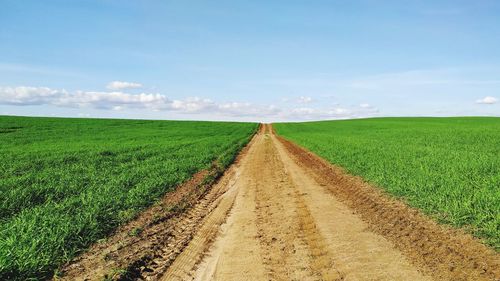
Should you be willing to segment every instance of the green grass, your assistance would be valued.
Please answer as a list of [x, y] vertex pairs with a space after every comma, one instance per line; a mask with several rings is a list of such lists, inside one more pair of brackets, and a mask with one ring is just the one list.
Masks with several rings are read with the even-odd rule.
[[0, 116], [0, 280], [33, 278], [38, 279], [50, 277], [58, 266], [67, 261], [96, 241], [105, 237], [119, 225], [131, 219], [140, 211], [198, 171], [208, 168], [215, 161], [224, 167], [231, 163], [237, 153], [248, 141], [258, 124], [245, 123], [118, 120], [43, 118], [12, 117]]
[[282, 123], [274, 125], [278, 133], [288, 139], [312, 151], [333, 163], [342, 167], [352, 174], [361, 176], [366, 180], [379, 186], [395, 196], [403, 198], [412, 206], [419, 208], [441, 222], [465, 228], [484, 240], [498, 251], [500, 247], [500, 118], [469, 117], [471, 118], [386, 118], [300, 123]]

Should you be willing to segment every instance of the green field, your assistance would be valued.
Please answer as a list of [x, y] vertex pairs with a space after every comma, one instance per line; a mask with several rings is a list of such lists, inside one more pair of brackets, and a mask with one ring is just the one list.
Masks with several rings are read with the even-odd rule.
[[411, 205], [420, 209], [442, 222], [465, 228], [483, 239], [497, 250], [500, 250], [500, 118], [489, 118], [474, 117], [470, 118], [385, 118], [299, 123], [279, 123], [274, 125], [277, 133], [312, 151], [333, 163], [339, 165], [352, 174], [361, 176], [368, 181], [405, 200]]
[[9, 280], [13, 275], [19, 279], [48, 277], [62, 263], [70, 259], [94, 242], [106, 236], [119, 225], [132, 218], [140, 211], [198, 171], [207, 168], [215, 161], [223, 167], [228, 165], [257, 129], [257, 124], [246, 123], [116, 120], [8, 117], [0, 115], [0, 280]]

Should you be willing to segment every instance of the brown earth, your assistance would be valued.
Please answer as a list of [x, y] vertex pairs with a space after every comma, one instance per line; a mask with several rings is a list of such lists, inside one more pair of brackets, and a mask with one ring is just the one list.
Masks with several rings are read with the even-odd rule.
[[[233, 164], [213, 187], [201, 184], [204, 174], [199, 175], [165, 198], [164, 204], [147, 211], [136, 221], [126, 226], [105, 243], [96, 246], [63, 269], [63, 278], [70, 280], [100, 280], [104, 277], [126, 280], [500, 280], [500, 259], [498, 254], [463, 232], [438, 225], [417, 211], [394, 199], [357, 177], [350, 176], [311, 153], [275, 135], [270, 125], [265, 125]], [[174, 212], [160, 206], [183, 205]], [[135, 236], [129, 235], [139, 224], [142, 230]]]

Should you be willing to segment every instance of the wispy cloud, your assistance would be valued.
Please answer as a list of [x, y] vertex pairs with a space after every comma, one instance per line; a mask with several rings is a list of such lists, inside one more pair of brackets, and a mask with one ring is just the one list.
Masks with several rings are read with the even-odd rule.
[[107, 89], [112, 90], [116, 90], [133, 89], [142, 88], [143, 85], [139, 83], [132, 82], [118, 81], [111, 81], [106, 87]]

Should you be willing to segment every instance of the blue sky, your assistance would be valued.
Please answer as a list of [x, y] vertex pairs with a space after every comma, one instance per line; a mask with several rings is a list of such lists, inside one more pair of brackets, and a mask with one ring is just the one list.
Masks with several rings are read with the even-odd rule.
[[0, 4], [0, 114], [56, 116], [179, 119], [240, 120], [265, 121], [333, 119], [378, 116], [440, 116], [479, 115], [500, 116], [500, 1], [320, 1], [136, 1], [113, 0], [91, 1], [29, 1], [2, 0]]

